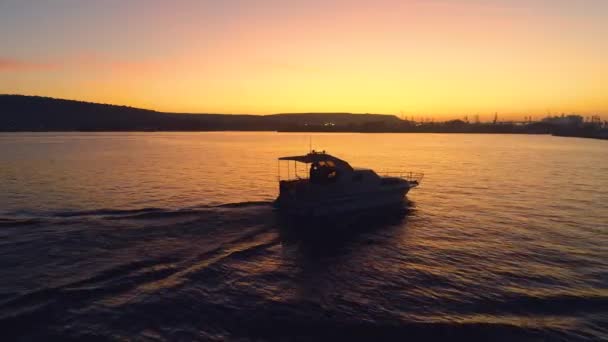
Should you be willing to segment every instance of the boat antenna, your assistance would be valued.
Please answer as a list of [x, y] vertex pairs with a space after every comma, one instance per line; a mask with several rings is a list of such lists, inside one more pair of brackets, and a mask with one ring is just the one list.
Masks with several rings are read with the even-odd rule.
[[309, 136], [309, 151], [311, 154], [313, 150], [312, 149], [312, 136]]

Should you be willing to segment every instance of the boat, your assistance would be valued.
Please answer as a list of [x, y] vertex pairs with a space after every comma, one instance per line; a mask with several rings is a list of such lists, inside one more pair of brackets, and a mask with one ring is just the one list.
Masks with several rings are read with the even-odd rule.
[[[403, 204], [404, 198], [410, 190], [419, 186], [424, 175], [420, 173], [408, 172], [388, 172], [380, 175], [370, 168], [354, 168], [347, 162], [323, 151], [319, 152], [313, 150], [306, 155], [279, 157], [279, 195], [275, 202], [276, 207], [285, 214], [311, 217], [343, 214], [351, 212]], [[285, 163], [287, 164], [285, 173]]]

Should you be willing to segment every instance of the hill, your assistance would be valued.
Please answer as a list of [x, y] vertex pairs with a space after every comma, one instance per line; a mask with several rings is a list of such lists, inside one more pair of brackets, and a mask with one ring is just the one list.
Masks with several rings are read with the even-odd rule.
[[130, 107], [42, 97], [17, 95], [0, 95], [0, 131], [147, 131], [152, 130], [173, 131], [262, 130], [297, 130], [307, 127], [331, 126], [346, 127], [356, 127], [372, 124], [386, 126], [400, 122], [394, 115], [336, 113], [306, 113], [263, 115], [194, 114], [166, 113]]

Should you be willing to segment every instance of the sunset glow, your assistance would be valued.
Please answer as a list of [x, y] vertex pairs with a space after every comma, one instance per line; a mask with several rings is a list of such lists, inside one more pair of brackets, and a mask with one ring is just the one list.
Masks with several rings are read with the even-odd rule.
[[173, 112], [253, 113], [260, 114], [283, 112], [369, 112], [445, 118], [477, 113], [488, 118], [498, 112], [507, 117], [567, 112], [608, 115], [608, 2], [603, 0], [408, 0], [349, 1], [335, 0], [281, 1], [277, 0], [173, 1], [147, 0], [117, 1], [70, 0], [40, 1], [7, 0], [0, 3], [0, 93], [38, 95], [126, 105]]

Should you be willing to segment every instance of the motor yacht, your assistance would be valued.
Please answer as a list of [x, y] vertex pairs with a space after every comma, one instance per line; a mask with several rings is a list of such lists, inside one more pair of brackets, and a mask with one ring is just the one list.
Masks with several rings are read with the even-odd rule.
[[387, 172], [380, 175], [371, 169], [365, 168], [354, 168], [348, 162], [323, 152], [313, 151], [304, 155], [283, 157], [279, 158], [279, 195], [275, 203], [279, 210], [287, 214], [307, 216], [324, 216], [402, 204], [406, 194], [412, 189], [419, 186], [423, 177], [423, 173], [403, 172]]

